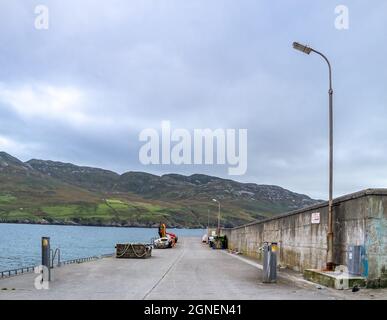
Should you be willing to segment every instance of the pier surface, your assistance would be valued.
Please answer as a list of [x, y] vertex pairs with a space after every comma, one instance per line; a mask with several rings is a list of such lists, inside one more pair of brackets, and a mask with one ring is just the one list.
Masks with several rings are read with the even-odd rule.
[[223, 250], [212, 250], [206, 245], [201, 243], [200, 238], [181, 238], [175, 248], [161, 250], [154, 249], [151, 258], [145, 259], [124, 259], [106, 258], [85, 263], [62, 266], [53, 270], [53, 279], [48, 290], [37, 290], [34, 286], [34, 281], [37, 275], [32, 273], [5, 279], [0, 279], [0, 299], [137, 299], [254, 299], [258, 300], [269, 299], [387, 299], [387, 290], [361, 290], [355, 294], [349, 290], [341, 291], [325, 288], [320, 288], [316, 285], [303, 280], [300, 275], [290, 272], [279, 272], [280, 276], [276, 284], [263, 284], [261, 280], [262, 272], [254, 261], [230, 254]]

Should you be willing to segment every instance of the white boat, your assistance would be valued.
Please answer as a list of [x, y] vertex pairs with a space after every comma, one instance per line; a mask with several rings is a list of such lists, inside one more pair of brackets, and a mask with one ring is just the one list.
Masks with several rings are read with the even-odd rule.
[[168, 236], [164, 237], [154, 240], [154, 244], [153, 242], [154, 248], [159, 249], [172, 248], [174, 244], [173, 242], [174, 242], [172, 238], [171, 237], [167, 235]]

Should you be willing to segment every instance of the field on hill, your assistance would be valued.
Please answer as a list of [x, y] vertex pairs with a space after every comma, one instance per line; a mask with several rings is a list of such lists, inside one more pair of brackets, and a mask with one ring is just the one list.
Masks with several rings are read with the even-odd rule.
[[227, 227], [239, 225], [316, 203], [317, 201], [303, 195], [275, 186], [251, 184], [245, 184], [230, 180], [198, 174], [189, 176], [174, 174], [158, 176], [142, 172], [128, 172], [121, 175], [107, 170], [51, 161], [35, 160], [23, 162], [3, 152], [0, 152], [0, 222], [72, 224], [127, 226], [149, 227], [157, 225], [161, 220], [171, 227], [202, 228], [207, 226], [208, 220], [211, 226], [217, 225], [218, 205], [211, 200], [216, 197], [221, 203], [221, 225]]

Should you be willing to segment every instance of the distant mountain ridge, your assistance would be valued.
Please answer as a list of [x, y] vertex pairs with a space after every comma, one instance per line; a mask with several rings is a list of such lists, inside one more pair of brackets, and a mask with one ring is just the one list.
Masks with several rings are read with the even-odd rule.
[[127, 172], [121, 175], [112, 171], [49, 160], [40, 160], [34, 159], [24, 162], [4, 152], [0, 152], [0, 221], [33, 222], [110, 225], [139, 226], [149, 226], [157, 224], [161, 219], [172, 226], [201, 227], [207, 226], [208, 210], [217, 211], [211, 198], [217, 198], [222, 204], [222, 225], [233, 226], [280, 213], [312, 205], [319, 202], [305, 195], [295, 193], [277, 186], [238, 182], [202, 174], [195, 174], [188, 176], [177, 174], [167, 174], [159, 176], [143, 172]]

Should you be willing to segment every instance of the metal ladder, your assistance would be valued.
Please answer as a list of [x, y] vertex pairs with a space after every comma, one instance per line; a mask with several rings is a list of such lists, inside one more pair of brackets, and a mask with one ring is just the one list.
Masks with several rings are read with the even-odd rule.
[[61, 255], [60, 250], [61, 249], [57, 248], [56, 247], [55, 252], [52, 248], [50, 251], [51, 255], [51, 264], [50, 268], [54, 268], [54, 263], [56, 256], [57, 258], [57, 265], [55, 266], [60, 267], [61, 265]]

